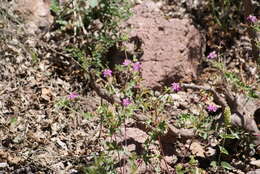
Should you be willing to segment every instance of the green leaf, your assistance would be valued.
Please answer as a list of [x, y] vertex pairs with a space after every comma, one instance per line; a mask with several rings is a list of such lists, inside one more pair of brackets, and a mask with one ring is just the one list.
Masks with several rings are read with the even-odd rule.
[[17, 117], [11, 117], [10, 122], [12, 124], [16, 124], [17, 120]]
[[190, 156], [190, 159], [189, 164], [193, 165], [197, 165], [198, 163], [198, 161], [193, 157], [195, 156]]
[[176, 173], [177, 174], [184, 174], [185, 172], [185, 170], [181, 164], [179, 164], [175, 167]]
[[93, 118], [95, 116], [90, 112], [84, 112], [83, 115], [84, 118], [88, 120], [89, 119]]
[[68, 22], [64, 20], [57, 20], [57, 22], [56, 20], [57, 24], [63, 25], [64, 26], [68, 24]]
[[166, 129], [166, 125], [165, 121], [161, 121], [158, 126], [160, 134], [161, 133], [163, 133]]
[[231, 123], [231, 114], [232, 116], [230, 107], [225, 107], [224, 112], [224, 122], [226, 127], [230, 127]]
[[91, 7], [94, 8], [98, 5], [98, 0], [90, 0], [89, 2]]
[[51, 4], [50, 9], [57, 14], [58, 14], [61, 9], [60, 8], [57, 0], [51, 0]]
[[239, 139], [239, 136], [238, 135], [234, 133], [235, 134], [220, 134], [220, 137], [226, 139]]
[[228, 163], [229, 162], [222, 161], [221, 163], [221, 167], [226, 168], [224, 169], [231, 170], [235, 168]]
[[229, 154], [227, 150], [222, 146], [219, 146], [220, 152], [227, 155]]
[[32, 51], [30, 51], [31, 57], [33, 62], [36, 63], [38, 61], [38, 57], [36, 52]]
[[59, 100], [56, 104], [56, 106], [61, 108], [64, 107], [68, 106], [70, 102], [68, 102], [70, 101], [66, 99], [63, 99]]
[[254, 98], [259, 98], [259, 97], [255, 91], [253, 90], [249, 90], [248, 95], [249, 97]]
[[217, 162], [216, 161], [212, 161], [210, 164], [210, 166], [214, 167], [213, 168], [217, 167]]

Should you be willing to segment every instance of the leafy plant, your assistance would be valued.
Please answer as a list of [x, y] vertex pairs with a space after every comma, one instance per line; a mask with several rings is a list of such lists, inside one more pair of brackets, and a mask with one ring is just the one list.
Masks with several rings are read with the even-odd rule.
[[[103, 135], [110, 138], [101, 141], [103, 152], [94, 157], [94, 161], [85, 168], [85, 173], [112, 173], [116, 172], [116, 165], [115, 161], [120, 161], [122, 156], [126, 156], [130, 158], [132, 171], [137, 171], [138, 165], [135, 161], [139, 158], [147, 165], [151, 165], [155, 159], [160, 162], [163, 157], [163, 151], [160, 139], [168, 129], [167, 125], [166, 108], [173, 103], [169, 93], [174, 92], [178, 92], [181, 88], [179, 83], [172, 83], [171, 89], [167, 87], [159, 92], [148, 89], [141, 86], [140, 68], [141, 64], [137, 59], [127, 60], [121, 65], [115, 65], [115, 69], [110, 69], [107, 64], [107, 54], [111, 48], [120, 46], [121, 42], [128, 38], [121, 32], [120, 21], [124, 20], [130, 15], [129, 11], [130, 3], [126, 0], [91, 0], [87, 1], [79, 0], [69, 1], [67, 6], [61, 7], [53, 0], [52, 9], [57, 15], [56, 26], [57, 38], [64, 36], [68, 41], [63, 48], [64, 52], [73, 58], [73, 59], [85, 72], [87, 77], [93, 75], [89, 80], [93, 83], [98, 84], [99, 88], [107, 92], [108, 98], [113, 98], [113, 102], [109, 103], [102, 100], [100, 105], [95, 113], [85, 112], [81, 113], [87, 120], [95, 116], [99, 116], [99, 136]], [[219, 157], [217, 161], [212, 161], [211, 166], [229, 170], [234, 169], [228, 161], [222, 161], [222, 156], [231, 155], [226, 145], [226, 141], [235, 139], [240, 140], [241, 134], [233, 130], [231, 126], [231, 111], [229, 107], [223, 108], [224, 123], [220, 124], [211, 114], [202, 113], [198, 116], [187, 114], [178, 115], [175, 125], [180, 128], [189, 129], [189, 128], [196, 129], [196, 135], [199, 135], [205, 142], [210, 136], [218, 140], [217, 145], [219, 152], [215, 157]], [[130, 153], [121, 146], [125, 143], [119, 144], [116, 142], [117, 135], [121, 133], [121, 129], [126, 127], [128, 119], [135, 119], [134, 116], [139, 114], [147, 115], [148, 119], [141, 123], [147, 130], [148, 137], [144, 144], [144, 152], [138, 156], [134, 153]], [[225, 82], [235, 91], [247, 92], [249, 96], [255, 96], [254, 89], [241, 81], [236, 73], [228, 71], [224, 63], [212, 60], [212, 65], [221, 72], [218, 75], [222, 83]], [[231, 7], [239, 8], [241, 4], [226, 0], [220, 1], [212, 0], [212, 4], [216, 21], [226, 30], [234, 24], [228, 22], [234, 17], [227, 15]], [[177, 174], [188, 173], [203, 173], [203, 170], [198, 167], [199, 163], [194, 156], [191, 156], [187, 167], [182, 164], [176, 165], [175, 169]], [[78, 112], [73, 109], [69, 99], [58, 101], [58, 107], [68, 109], [73, 112]], [[151, 146], [155, 146], [160, 152], [160, 154], [155, 154], [151, 152]], [[216, 51], [208, 58], [213, 59], [217, 57]], [[210, 111], [216, 112], [218, 108], [216, 106], [212, 106]], [[161, 172], [159, 165], [152, 168], [156, 171]]]

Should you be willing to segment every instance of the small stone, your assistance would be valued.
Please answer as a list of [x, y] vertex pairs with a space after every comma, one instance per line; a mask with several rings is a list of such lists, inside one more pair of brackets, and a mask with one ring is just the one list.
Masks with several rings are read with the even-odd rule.
[[9, 167], [8, 163], [4, 162], [2, 163], [0, 163], [0, 168], [4, 168]]
[[22, 142], [23, 138], [21, 135], [17, 135], [19, 136], [16, 136], [13, 140], [14, 143], [18, 144]]
[[79, 173], [78, 170], [74, 169], [72, 169], [68, 172], [71, 174], [74, 174]]
[[250, 164], [255, 166], [260, 167], [260, 160], [253, 160], [255, 161], [251, 161]]
[[252, 161], [249, 163], [255, 166], [260, 167], [260, 160], [253, 160], [255, 161]]
[[127, 146], [127, 150], [130, 152], [134, 152], [136, 149], [136, 145], [135, 144], [131, 144]]
[[260, 174], [260, 169], [256, 169], [255, 171], [250, 171], [246, 173], [248, 174]]
[[174, 93], [176, 94], [170, 94], [170, 96], [171, 96], [173, 100], [181, 101], [185, 100], [181, 97], [181, 95]]
[[205, 153], [204, 147], [202, 146], [200, 142], [194, 141], [196, 142], [192, 142], [191, 146], [190, 144], [190, 149], [193, 155], [200, 156], [198, 157], [203, 157], [204, 158], [205, 157], [204, 153]]
[[173, 155], [171, 156], [165, 156], [164, 159], [168, 164], [172, 165], [176, 163], [178, 159], [177, 156]]
[[191, 108], [189, 109], [192, 114], [195, 115], [200, 115], [200, 109], [199, 108], [195, 106], [191, 106]]
[[66, 144], [63, 142], [58, 138], [57, 137], [56, 143], [63, 149], [67, 150], [68, 149]]
[[207, 156], [205, 157], [210, 157], [215, 155], [216, 153], [216, 149], [215, 149], [211, 147], [207, 147], [206, 150], [205, 154]]

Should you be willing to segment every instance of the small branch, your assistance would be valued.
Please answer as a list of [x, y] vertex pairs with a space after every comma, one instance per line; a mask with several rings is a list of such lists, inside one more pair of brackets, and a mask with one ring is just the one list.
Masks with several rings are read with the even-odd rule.
[[109, 103], [114, 104], [116, 103], [121, 104], [121, 103], [120, 99], [116, 96], [112, 96], [106, 93], [108, 92], [104, 89], [101, 89], [101, 87], [97, 85], [94, 78], [95, 74], [94, 74], [95, 72], [93, 71], [89, 73], [89, 76], [91, 85], [96, 93], [102, 98], [109, 102]]
[[211, 92], [213, 95], [213, 99], [214, 97], [215, 102], [224, 108], [228, 106], [228, 105], [224, 97], [220, 96], [220, 94], [216, 92], [217, 91], [213, 88], [204, 86], [200, 86], [192, 84], [182, 84], [182, 87], [186, 88], [195, 89], [203, 90]]

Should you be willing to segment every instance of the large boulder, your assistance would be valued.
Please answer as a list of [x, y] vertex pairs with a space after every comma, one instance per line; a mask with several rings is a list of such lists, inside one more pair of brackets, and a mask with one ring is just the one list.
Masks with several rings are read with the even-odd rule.
[[[154, 88], [158, 87], [182, 80], [186, 81], [190, 81], [196, 78], [197, 69], [199, 62], [203, 56], [204, 44], [205, 42], [200, 32], [191, 24], [191, 20], [187, 19], [178, 19], [174, 18], [170, 19], [166, 19], [160, 9], [161, 4], [150, 1], [146, 1], [132, 8], [133, 14], [125, 25], [131, 28], [129, 36], [134, 40], [139, 40], [139, 45], [134, 47], [142, 50], [142, 55], [138, 57], [142, 63], [142, 76], [144, 80], [144, 85], [148, 87]], [[131, 49], [131, 46], [127, 48]]]

